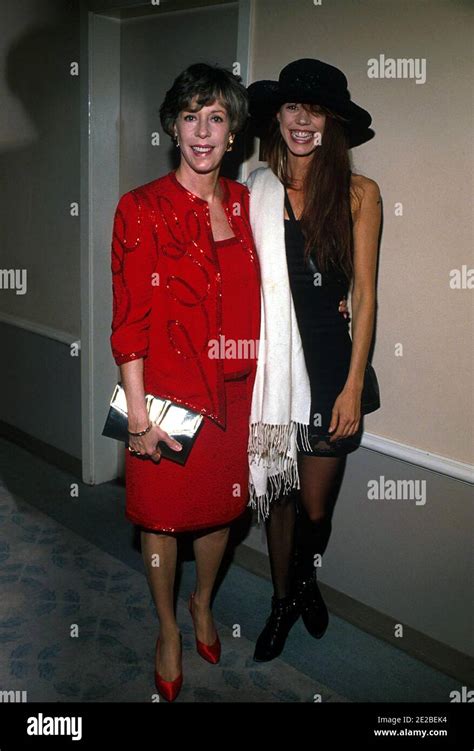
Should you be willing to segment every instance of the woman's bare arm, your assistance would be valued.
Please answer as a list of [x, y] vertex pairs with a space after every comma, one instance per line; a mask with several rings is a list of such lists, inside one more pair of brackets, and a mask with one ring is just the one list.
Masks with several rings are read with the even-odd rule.
[[137, 432], [144, 430], [147, 426], [149, 422], [148, 413], [146, 407], [143, 373], [143, 358], [139, 358], [124, 363], [120, 366], [121, 380], [126, 396], [128, 416], [128, 426], [130, 431]]
[[379, 188], [376, 182], [361, 176], [357, 176], [357, 181], [362, 193], [360, 205], [353, 222], [354, 244], [354, 274], [352, 294], [352, 353], [348, 375], [343, 389], [337, 398], [333, 408], [329, 432], [333, 433], [331, 442], [347, 437], [357, 432], [359, 426], [361, 413], [361, 397], [364, 381], [364, 375], [374, 328], [376, 294], [375, 289], [376, 266], [381, 216], [381, 201]]
[[361, 201], [361, 205], [353, 224], [354, 246], [354, 277], [352, 293], [352, 356], [346, 386], [361, 391], [363, 386], [365, 369], [373, 333], [375, 314], [375, 304], [376, 298], [375, 281], [379, 233], [381, 218], [381, 201], [379, 187], [376, 182], [367, 178], [359, 178], [362, 182], [363, 195]]

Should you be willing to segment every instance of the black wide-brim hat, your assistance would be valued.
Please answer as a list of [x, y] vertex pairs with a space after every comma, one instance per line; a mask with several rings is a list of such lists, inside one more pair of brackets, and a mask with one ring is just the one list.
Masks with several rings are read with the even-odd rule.
[[306, 58], [291, 62], [281, 70], [278, 81], [263, 80], [252, 83], [247, 89], [249, 100], [249, 113], [257, 135], [264, 135], [272, 118], [283, 104], [288, 102], [314, 104], [325, 106], [348, 121], [342, 124], [347, 131], [350, 149], [371, 139], [376, 134], [369, 127], [372, 121], [371, 114], [351, 100], [346, 77], [342, 71], [335, 67], [319, 60]]

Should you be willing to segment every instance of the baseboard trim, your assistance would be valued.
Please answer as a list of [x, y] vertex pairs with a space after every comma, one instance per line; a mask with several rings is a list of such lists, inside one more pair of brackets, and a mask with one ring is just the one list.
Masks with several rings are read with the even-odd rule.
[[62, 470], [68, 472], [82, 481], [82, 461], [55, 447], [34, 437], [18, 428], [10, 424], [0, 420], [0, 436], [25, 449], [36, 456], [41, 458]]
[[424, 469], [436, 472], [467, 483], [472, 484], [474, 480], [474, 469], [473, 465], [429, 452], [409, 445], [373, 434], [364, 432], [361, 443], [362, 447], [411, 464]]
[[[474, 661], [471, 657], [405, 625], [403, 640], [392, 636], [394, 622], [392, 618], [320, 582], [320, 588], [330, 612], [366, 632], [384, 641], [426, 664], [460, 681], [460, 685], [474, 686]], [[267, 555], [250, 547], [243, 542], [235, 549], [234, 562], [254, 574], [271, 581], [270, 567]]]
[[25, 330], [29, 332], [64, 344], [70, 346], [76, 343], [80, 348], [80, 338], [68, 333], [43, 324], [0, 311], [0, 322], [11, 326]]

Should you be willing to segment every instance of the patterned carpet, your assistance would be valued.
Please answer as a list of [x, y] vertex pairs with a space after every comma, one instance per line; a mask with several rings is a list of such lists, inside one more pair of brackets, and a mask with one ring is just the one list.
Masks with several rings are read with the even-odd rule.
[[[0, 662], [1, 690], [27, 691], [27, 701], [146, 702], [158, 700], [153, 678], [155, 643], [158, 629], [156, 615], [145, 577], [26, 502], [14, 498], [3, 485], [0, 489], [0, 584], [2, 595], [0, 606]], [[254, 642], [243, 637], [234, 637], [232, 629], [216, 622], [222, 642], [222, 661], [216, 666], [207, 663], [196, 654], [192, 623], [185, 600], [178, 601], [178, 620], [183, 636], [183, 661], [184, 685], [176, 702], [313, 702], [318, 694], [323, 702], [343, 702], [350, 701], [279, 659], [263, 665], [252, 660]]]

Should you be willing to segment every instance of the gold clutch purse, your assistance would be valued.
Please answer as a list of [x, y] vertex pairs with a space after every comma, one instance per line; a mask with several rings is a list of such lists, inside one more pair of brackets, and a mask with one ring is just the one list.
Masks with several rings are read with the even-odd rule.
[[[183, 406], [177, 404], [168, 399], [158, 397], [148, 393], [145, 398], [148, 414], [151, 421], [156, 424], [182, 445], [182, 450], [175, 451], [162, 441], [157, 442], [162, 456], [184, 466], [188, 457], [203, 421], [203, 415]], [[109, 412], [101, 435], [125, 442], [128, 446], [128, 416], [125, 392], [120, 382], [116, 386], [111, 398]]]

